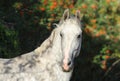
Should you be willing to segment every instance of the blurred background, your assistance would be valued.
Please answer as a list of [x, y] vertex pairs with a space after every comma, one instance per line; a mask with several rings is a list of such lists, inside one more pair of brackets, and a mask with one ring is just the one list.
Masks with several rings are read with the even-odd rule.
[[81, 18], [83, 33], [83, 38], [82, 47], [80, 55], [75, 61], [75, 67], [71, 81], [120, 81], [120, 28], [120, 0], [0, 0], [0, 58], [11, 58], [28, 52], [32, 51], [40, 45], [50, 34], [54, 27], [53, 23], [58, 23], [63, 13], [66, 8], [69, 8], [72, 14], [74, 14], [76, 10], [80, 10], [81, 14], [80, 13]]

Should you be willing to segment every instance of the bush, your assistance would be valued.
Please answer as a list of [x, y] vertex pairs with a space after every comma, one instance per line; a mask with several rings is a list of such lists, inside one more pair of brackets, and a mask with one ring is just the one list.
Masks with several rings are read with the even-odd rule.
[[19, 45], [18, 36], [17, 32], [13, 29], [8, 27], [6, 23], [6, 25], [3, 25], [1, 22], [0, 24], [0, 53], [1, 57], [5, 57], [3, 58], [8, 57], [13, 57], [18, 55], [20, 51]]
[[[80, 59], [77, 60], [77, 63], [82, 66], [82, 71], [77, 68], [80, 68], [78, 65], [76, 65], [77, 69], [76, 69], [74, 74], [76, 74], [77, 75], [76, 80], [87, 81], [92, 79], [92, 81], [98, 81], [97, 77], [98, 78], [100, 78], [103, 72], [107, 72], [105, 71], [110, 67], [113, 62], [109, 61], [110, 60], [115, 58], [117, 60], [120, 56], [120, 45], [119, 47], [120, 41], [120, 4], [119, 0], [36, 0], [24, 1], [26, 0], [17, 1], [11, 0], [13, 1], [9, 2], [9, 6], [5, 6], [3, 5], [7, 3], [5, 1], [1, 1], [0, 6], [0, 11], [1, 9], [0, 15], [1, 19], [0, 20], [0, 40], [0, 54], [2, 54], [1, 58], [2, 57], [13, 57], [17, 55], [18, 54], [20, 54], [34, 50], [39, 43], [42, 43], [43, 39], [44, 41], [50, 33], [52, 29], [54, 29], [53, 23], [58, 23], [65, 9], [68, 8], [70, 9], [71, 13], [75, 13], [76, 10], [80, 10], [81, 14], [81, 19], [83, 27], [83, 38], [81, 54], [79, 57]], [[9, 23], [16, 23], [14, 24], [12, 29], [11, 29], [8, 24], [7, 26], [5, 25]], [[96, 71], [96, 69], [100, 71], [94, 72], [92, 72], [92, 70]], [[78, 75], [79, 75], [83, 76], [79, 78]], [[86, 65], [84, 64], [88, 64], [90, 67]], [[84, 74], [86, 75], [81, 75]]]

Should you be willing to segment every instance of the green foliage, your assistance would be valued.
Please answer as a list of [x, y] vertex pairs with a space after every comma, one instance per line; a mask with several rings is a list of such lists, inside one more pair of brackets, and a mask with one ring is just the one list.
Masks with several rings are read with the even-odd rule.
[[8, 28], [8, 26], [6, 26], [1, 23], [0, 24], [0, 55], [3, 57], [10, 57], [17, 56], [19, 53], [20, 48], [19, 50], [19, 44], [17, 32], [13, 29]]
[[[120, 58], [120, 13], [120, 4], [119, 0], [28, 0], [30, 1], [22, 0], [18, 1], [14, 0], [10, 1], [2, 0], [0, 2], [0, 57], [13, 57], [18, 55], [24, 53], [34, 50], [37, 46], [35, 45], [39, 45], [47, 38], [50, 33], [52, 29], [54, 29], [53, 23], [58, 23], [62, 15], [64, 10], [67, 8], [69, 8], [72, 14], [73, 13], [74, 14], [76, 10], [80, 10], [81, 14], [80, 14], [82, 22], [83, 28], [83, 38], [81, 54], [79, 58], [83, 60], [77, 60], [77, 63], [82, 66], [82, 71], [77, 69], [77, 70], [82, 77], [78, 78], [78, 76], [76, 81], [82, 80], [80, 81], [88, 81], [89, 77], [89, 81], [98, 81], [98, 79], [96, 79], [102, 75], [98, 75], [108, 69], [113, 62], [111, 63], [107, 61], [114, 58]], [[92, 73], [92, 70], [95, 70], [96, 68], [100, 71]], [[89, 64], [90, 68], [86, 65], [84, 64]], [[81, 68], [77, 65], [76, 66], [77, 68]], [[82, 74], [82, 73], [86, 75], [82, 75]], [[86, 78], [87, 75], [88, 78]]]

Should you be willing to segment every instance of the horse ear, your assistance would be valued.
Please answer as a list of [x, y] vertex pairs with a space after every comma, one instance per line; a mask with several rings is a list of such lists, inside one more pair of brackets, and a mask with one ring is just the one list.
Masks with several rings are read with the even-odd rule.
[[75, 16], [76, 18], [80, 20], [80, 10], [77, 10]]
[[66, 9], [63, 14], [62, 19], [61, 17], [60, 23], [62, 23], [64, 21], [69, 18], [70, 14], [69, 13], [69, 9]]
[[66, 9], [64, 12], [62, 19], [63, 17], [63, 20], [65, 20], [69, 18], [69, 9]]

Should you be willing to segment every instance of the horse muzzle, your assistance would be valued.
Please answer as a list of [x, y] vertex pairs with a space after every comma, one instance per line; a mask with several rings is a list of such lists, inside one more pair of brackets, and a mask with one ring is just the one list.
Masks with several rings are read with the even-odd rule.
[[73, 62], [72, 61], [66, 62], [64, 61], [62, 65], [62, 70], [65, 72], [70, 72], [72, 70], [73, 66]]

